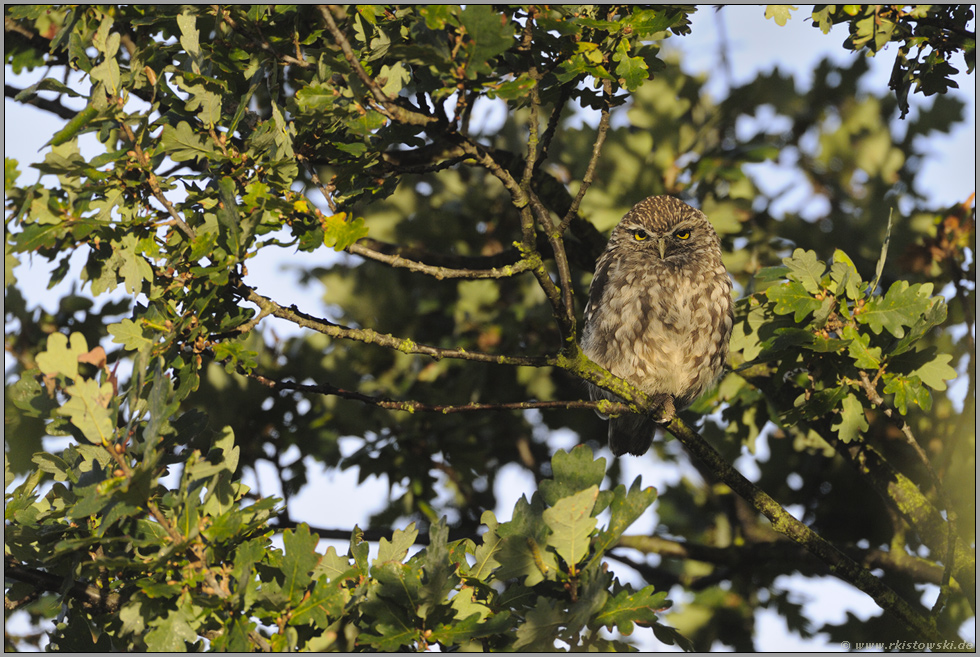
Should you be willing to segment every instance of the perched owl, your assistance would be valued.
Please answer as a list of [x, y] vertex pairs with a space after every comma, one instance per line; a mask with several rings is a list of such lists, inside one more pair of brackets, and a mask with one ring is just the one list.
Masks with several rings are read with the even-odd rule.
[[[685, 409], [717, 380], [725, 368], [733, 322], [732, 283], [721, 258], [720, 239], [703, 213], [670, 196], [654, 196], [638, 202], [614, 228], [607, 246], [598, 261], [586, 308], [582, 345], [586, 356], [664, 404], [662, 422], [670, 420], [676, 411]], [[609, 420], [609, 445], [615, 454], [645, 454], [651, 443], [658, 421], [651, 416], [627, 414]], [[590, 384], [591, 399], [618, 399], [614, 395]]]

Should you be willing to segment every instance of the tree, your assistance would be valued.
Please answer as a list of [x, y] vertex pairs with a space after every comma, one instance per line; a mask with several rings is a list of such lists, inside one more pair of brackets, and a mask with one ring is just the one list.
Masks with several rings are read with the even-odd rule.
[[[957, 207], [933, 208], [915, 185], [922, 134], [946, 131], [963, 116], [963, 103], [945, 95], [959, 52], [974, 67], [970, 6], [817, 6], [811, 14], [817, 28], [846, 22], [851, 50], [898, 44], [892, 96], [858, 91], [868, 63], [821, 64], [808, 91], [774, 71], [714, 101], [659, 46], [688, 33], [693, 6], [158, 6], [9, 7], [5, 11], [5, 59], [14, 72], [46, 65], [52, 73], [28, 89], [5, 87], [5, 94], [65, 118], [32, 184], [5, 159], [5, 346], [13, 361], [5, 377], [5, 608], [57, 623], [49, 639], [58, 649], [225, 650], [628, 648], [636, 624], [679, 646], [753, 648], [753, 615], [772, 607], [802, 636], [825, 631], [837, 640], [952, 642], [975, 613], [975, 210], [971, 193]], [[655, 442], [656, 458], [675, 463], [692, 457], [702, 478], [652, 490], [600, 455], [606, 428], [594, 412], [650, 411], [650, 399], [585, 359], [577, 344], [581, 307], [604, 234], [633, 202], [652, 194], [674, 194], [698, 204], [715, 224], [740, 293], [729, 374]], [[404, 490], [364, 528], [328, 531], [330, 499], [322, 528], [293, 521], [290, 501], [308, 482], [308, 460], [398, 482]], [[784, 573], [836, 576], [868, 594], [884, 611], [872, 621], [813, 628], [775, 579]], [[326, 307], [288, 305], [255, 283], [248, 265], [273, 252], [323, 257], [301, 280], [324, 286]], [[79, 276], [89, 295], [69, 294], [53, 315], [30, 306], [12, 272], [23, 258], [56, 262], [52, 283]], [[750, 165], [787, 160], [808, 179], [819, 215], [773, 210], [788, 192], [761, 190]], [[534, 475], [538, 491], [498, 519], [494, 489], [503, 469], [517, 465]], [[250, 490], [242, 480], [264, 460], [276, 466], [283, 499]], [[772, 453], [752, 482], [730, 464], [760, 440]], [[935, 97], [895, 132], [888, 122], [917, 90]], [[782, 118], [747, 137], [738, 127], [765, 106]], [[629, 527], [656, 502], [660, 521], [655, 535], [629, 534]], [[585, 380], [612, 390], [624, 403], [583, 401]], [[483, 129], [488, 100], [508, 109], [502, 129]], [[574, 432], [581, 445], [566, 451], [548, 446], [556, 431]], [[267, 327], [274, 317], [302, 330], [282, 339]], [[327, 536], [349, 539], [347, 554], [317, 546]], [[670, 589], [690, 592], [690, 602], [670, 610]], [[68, 436], [57, 451], [44, 451], [46, 436]], [[606, 568], [612, 561], [633, 567], [632, 579]], [[791, 8], [770, 5], [768, 15], [784, 22]], [[967, 382], [961, 398], [946, 387], [953, 377]], [[345, 438], [356, 437], [358, 450], [342, 455]], [[927, 583], [937, 591], [927, 603], [917, 590]]]

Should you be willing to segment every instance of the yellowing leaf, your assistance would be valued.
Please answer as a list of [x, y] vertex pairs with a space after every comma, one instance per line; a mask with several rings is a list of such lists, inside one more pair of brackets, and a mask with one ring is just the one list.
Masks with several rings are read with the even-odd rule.
[[368, 231], [363, 218], [358, 218], [347, 221], [347, 213], [341, 213], [325, 217], [322, 221], [324, 236], [324, 244], [338, 251], [343, 251], [358, 240], [368, 235]]

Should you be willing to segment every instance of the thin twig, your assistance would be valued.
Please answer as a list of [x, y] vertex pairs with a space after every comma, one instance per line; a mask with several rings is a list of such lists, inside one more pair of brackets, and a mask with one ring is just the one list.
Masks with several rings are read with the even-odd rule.
[[446, 349], [417, 343], [411, 340], [377, 332], [368, 328], [358, 329], [346, 327], [309, 316], [295, 308], [284, 308], [274, 301], [245, 286], [240, 286], [237, 291], [245, 299], [259, 306], [265, 315], [273, 315], [291, 322], [301, 327], [311, 329], [337, 339], [349, 339], [392, 349], [408, 354], [418, 354], [438, 359], [450, 358], [508, 365], [542, 367], [554, 364], [554, 359], [546, 357], [499, 355], [468, 351], [464, 349]]
[[336, 214], [338, 210], [337, 206], [331, 195], [323, 185], [319, 178], [318, 174], [309, 159], [298, 153], [295, 156], [297, 160], [303, 164], [306, 168], [311, 177], [311, 180], [321, 193], [332, 213]]
[[[46, 99], [35, 94], [24, 100], [20, 101], [22, 104], [31, 105], [54, 114], [59, 117], [67, 120], [71, 120], [78, 114], [78, 110], [73, 110], [56, 101]], [[8, 84], [4, 84], [4, 89], [5, 97], [16, 100], [16, 96], [24, 91]]]
[[331, 13], [330, 8], [324, 5], [319, 5], [318, 9], [336, 45], [340, 48], [345, 59], [358, 77], [365, 85], [369, 91], [378, 109], [389, 118], [403, 123], [415, 125], [427, 125], [436, 121], [437, 118], [409, 110], [395, 103], [383, 90], [377, 82], [365, 71], [344, 34], [338, 27]]
[[290, 381], [277, 380], [254, 373], [245, 373], [246, 376], [267, 387], [277, 390], [292, 390], [339, 397], [364, 403], [389, 410], [415, 412], [432, 412], [444, 414], [452, 414], [482, 411], [508, 411], [536, 409], [541, 410], [566, 410], [570, 409], [601, 410], [604, 414], [610, 413], [614, 414], [628, 412], [628, 405], [607, 400], [589, 401], [584, 400], [515, 402], [507, 403], [471, 403], [459, 405], [432, 404], [411, 400], [397, 400], [381, 397], [376, 397], [326, 384], [302, 384]]
[[605, 80], [603, 84], [603, 94], [604, 102], [594, 144], [589, 162], [577, 193], [559, 226], [559, 233], [563, 235], [569, 224], [578, 213], [578, 209], [585, 195], [593, 181], [600, 154], [609, 129], [610, 117], [611, 81]]
[[152, 194], [163, 206], [172, 219], [175, 225], [191, 240], [196, 239], [196, 232], [187, 224], [182, 219], [172, 204], [163, 193], [152, 167], [150, 159], [142, 149], [129, 125], [123, 120], [118, 123], [132, 145], [138, 161], [143, 168], [147, 175], [147, 182], [150, 187]]
[[403, 268], [432, 276], [438, 280], [449, 279], [487, 279], [511, 277], [529, 270], [532, 262], [522, 258], [512, 265], [508, 265], [501, 268], [481, 269], [459, 269], [428, 265], [423, 263], [408, 259], [396, 254], [392, 255], [381, 253], [359, 242], [348, 246], [347, 251], [351, 253], [399, 268]]

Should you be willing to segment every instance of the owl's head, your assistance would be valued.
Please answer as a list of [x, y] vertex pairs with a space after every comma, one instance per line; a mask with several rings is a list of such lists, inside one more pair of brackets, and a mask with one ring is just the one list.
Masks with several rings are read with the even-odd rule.
[[698, 256], [720, 255], [720, 241], [715, 231], [703, 213], [673, 197], [667, 196], [653, 196], [640, 201], [627, 213], [613, 231], [608, 248], [617, 251], [620, 255], [637, 254], [644, 259], [656, 258], [670, 264], [679, 266], [691, 262], [690, 258]]

